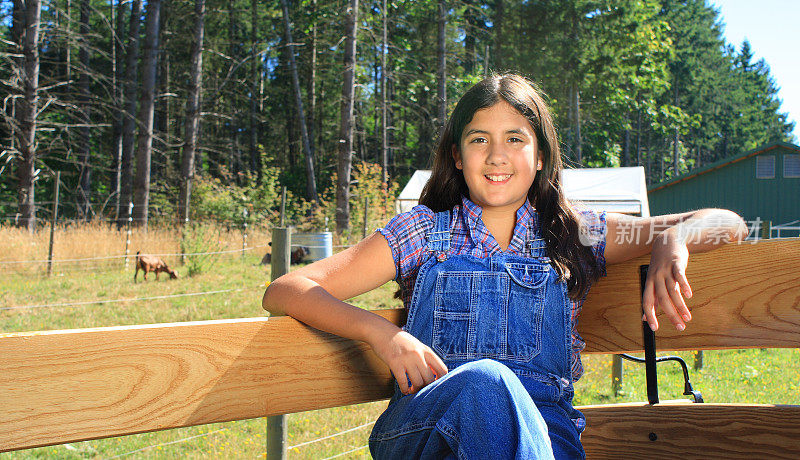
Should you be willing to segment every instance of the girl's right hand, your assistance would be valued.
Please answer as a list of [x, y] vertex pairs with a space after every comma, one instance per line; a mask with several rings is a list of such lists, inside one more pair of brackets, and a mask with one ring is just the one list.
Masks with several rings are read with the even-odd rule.
[[435, 380], [445, 375], [448, 371], [447, 367], [435, 352], [412, 335], [400, 329], [390, 333], [388, 339], [378, 340], [370, 344], [377, 355], [387, 364], [397, 380], [399, 387], [404, 394], [410, 394], [415, 393]]

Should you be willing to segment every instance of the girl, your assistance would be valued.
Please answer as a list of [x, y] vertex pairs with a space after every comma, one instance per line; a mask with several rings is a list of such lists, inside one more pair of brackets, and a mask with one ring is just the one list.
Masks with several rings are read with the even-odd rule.
[[[605, 273], [605, 265], [651, 253], [651, 263], [643, 301], [646, 319], [654, 330], [658, 327], [655, 306], [681, 331], [692, 316], [683, 299], [692, 295], [684, 273], [689, 253], [712, 249], [721, 232], [731, 241], [746, 236], [745, 224], [736, 214], [722, 210], [704, 210], [652, 218], [635, 218], [611, 213], [575, 212], [562, 193], [559, 177], [562, 163], [552, 118], [539, 90], [518, 74], [489, 77], [468, 90], [458, 103], [444, 129], [435, 154], [432, 176], [424, 190], [418, 207], [391, 220], [388, 225], [350, 249], [286, 275], [269, 285], [262, 303], [270, 312], [288, 314], [314, 327], [368, 343], [396, 376], [396, 393], [373, 429], [369, 443], [374, 458], [584, 458], [579, 435], [585, 425], [583, 415], [572, 407], [573, 383], [582, 375], [579, 354], [584, 345], [576, 331], [577, 317], [590, 284]], [[376, 315], [341, 301], [375, 288], [394, 278], [398, 282], [409, 319], [402, 329]], [[641, 238], [629, 238], [632, 227]]]

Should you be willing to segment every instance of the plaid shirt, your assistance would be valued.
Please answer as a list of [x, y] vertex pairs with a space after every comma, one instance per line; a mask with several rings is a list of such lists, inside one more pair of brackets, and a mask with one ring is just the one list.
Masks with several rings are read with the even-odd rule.
[[[435, 221], [435, 214], [429, 207], [418, 205], [408, 212], [397, 215], [384, 227], [377, 230], [388, 240], [397, 271], [395, 279], [401, 287], [404, 305], [409, 308], [418, 271], [431, 255], [426, 248], [427, 243], [425, 235], [433, 229]], [[454, 207], [455, 222], [451, 230], [451, 253], [456, 254], [468, 255], [485, 258], [502, 250], [481, 219], [483, 209], [466, 198], [462, 198], [462, 204]], [[605, 276], [605, 260], [604, 256], [606, 224], [605, 211], [599, 214], [589, 210], [579, 210], [578, 214], [581, 220], [581, 240], [590, 244], [600, 266], [601, 275]], [[523, 255], [527, 229], [530, 224], [538, 230], [538, 214], [528, 201], [516, 212], [516, 223], [511, 241], [507, 249], [508, 253]], [[571, 300], [572, 334], [572, 360], [571, 365], [573, 380], [577, 381], [584, 373], [579, 353], [585, 348], [585, 343], [577, 331], [577, 319], [581, 310], [583, 299], [575, 301]]]

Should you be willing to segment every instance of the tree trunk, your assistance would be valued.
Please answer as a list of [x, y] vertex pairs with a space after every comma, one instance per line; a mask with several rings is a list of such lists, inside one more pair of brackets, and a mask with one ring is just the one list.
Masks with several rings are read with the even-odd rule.
[[342, 93], [338, 163], [337, 170], [337, 194], [336, 219], [337, 231], [341, 233], [349, 229], [350, 225], [350, 181], [352, 162], [353, 138], [353, 115], [355, 91], [355, 65], [357, 36], [358, 0], [349, 0], [346, 9], [346, 37], [344, 57], [344, 68]]
[[493, 24], [495, 30], [493, 40], [493, 47], [492, 51], [494, 64], [493, 68], [497, 69], [501, 69], [503, 65], [503, 50], [502, 46], [503, 42], [503, 31], [505, 11], [505, 4], [504, 0], [496, 0], [495, 14]]
[[647, 180], [648, 178], [647, 184], [649, 185], [656, 182], [653, 177], [652, 167], [653, 157], [652, 153], [651, 134], [649, 129], [646, 134], [645, 146], [646, 154], [646, 162]]
[[572, 128], [573, 153], [575, 161], [578, 165], [582, 165], [582, 144], [580, 120], [580, 91], [579, 84], [581, 72], [579, 68], [578, 51], [575, 47], [579, 46], [579, 23], [578, 12], [574, 10], [576, 5], [572, 4], [570, 17], [571, 25], [569, 36], [573, 49], [569, 49], [569, 57], [568, 65], [571, 84], [569, 89], [570, 97], [570, 109]]
[[464, 0], [465, 10], [464, 16], [465, 22], [465, 28], [464, 47], [465, 53], [464, 70], [467, 75], [472, 74], [476, 66], [477, 59], [476, 42], [476, 30], [478, 27], [475, 6], [472, 0]]
[[366, 128], [364, 118], [363, 100], [358, 100], [354, 107], [354, 122], [355, 132], [356, 150], [358, 151], [360, 160], [363, 162], [370, 161], [367, 157], [366, 139], [365, 138]]
[[317, 0], [312, 0], [311, 5], [312, 9], [311, 16], [312, 20], [311, 29], [311, 36], [309, 64], [308, 70], [309, 74], [307, 84], [307, 95], [309, 102], [309, 112], [307, 118], [307, 123], [309, 143], [309, 147], [314, 163], [314, 170], [318, 171], [319, 154], [317, 150], [316, 128], [317, 112], [317, 99], [316, 95], [317, 73], [317, 49], [318, 45], [317, 34]]
[[[679, 131], [677, 126], [674, 127], [673, 146], [673, 169], [675, 178], [679, 173], [679, 150], [678, 146], [679, 136]], [[679, 105], [679, 93], [677, 81], [676, 80], [673, 90], [673, 102], [676, 107], [680, 106]]]
[[580, 96], [577, 81], [573, 81], [570, 93], [571, 95], [571, 108], [573, 131], [573, 149], [575, 160], [579, 165], [582, 164], [582, 144], [581, 133], [580, 110]]
[[637, 109], [637, 133], [636, 150], [637, 166], [642, 165], [641, 148], [641, 131], [642, 127], [641, 118], [641, 109]]
[[110, 190], [114, 195], [114, 213], [115, 219], [119, 219], [122, 145], [124, 95], [124, 60], [123, 53], [124, 49], [122, 39], [124, 32], [124, 22], [125, 16], [123, 6], [123, 0], [118, 0], [114, 17], [115, 28], [111, 39], [114, 55], [113, 59], [114, 67], [114, 79], [113, 83], [114, 107], [112, 133], [112, 172]]
[[625, 120], [626, 126], [623, 133], [623, 140], [622, 151], [621, 166], [625, 167], [630, 165], [630, 129], [627, 125], [629, 121], [629, 117], [627, 114]]
[[444, 126], [446, 118], [447, 99], [446, 92], [446, 40], [445, 31], [447, 11], [446, 0], [440, 0], [438, 4], [438, 17], [437, 26], [438, 24], [437, 47], [437, 117], [436, 124], [439, 132], [441, 132]]
[[728, 133], [725, 131], [723, 131], [722, 150], [722, 156], [718, 159], [724, 159], [728, 157]]
[[80, 15], [79, 60], [81, 67], [80, 81], [79, 81], [81, 124], [79, 135], [80, 142], [78, 147], [77, 158], [80, 165], [78, 207], [79, 215], [86, 220], [91, 220], [91, 185], [90, 144], [91, 140], [89, 124], [91, 123], [90, 84], [89, 74], [90, 70], [90, 60], [88, 39], [90, 30], [89, 23], [89, 17], [90, 9], [89, 0], [81, 0], [80, 7]]
[[679, 131], [677, 127], [675, 127], [673, 137], [673, 167], [674, 177], [677, 177], [679, 173]]
[[161, 0], [149, 0], [147, 9], [146, 30], [143, 66], [142, 85], [140, 98], [138, 122], [140, 129], [137, 141], [135, 186], [134, 219], [137, 225], [147, 227], [149, 199], [153, 130], [154, 98], [159, 49], [159, 36]]
[[288, 0], [281, 0], [286, 41], [287, 41], [288, 55], [292, 78], [295, 102], [301, 133], [302, 144], [305, 158], [306, 170], [307, 188], [306, 186], [307, 199], [316, 205], [318, 201], [315, 177], [313, 159], [313, 153], [310, 148], [310, 145], [303, 105], [298, 73], [294, 54], [288, 6]]
[[19, 38], [22, 51], [22, 68], [20, 74], [23, 93], [16, 111], [17, 118], [16, 123], [18, 127], [16, 131], [18, 148], [20, 159], [17, 170], [18, 180], [18, 207], [20, 215], [19, 225], [31, 232], [35, 229], [36, 217], [35, 213], [34, 190], [36, 151], [35, 141], [36, 115], [38, 103], [39, 55], [38, 45], [41, 10], [41, 4], [39, 0], [26, 0], [21, 7], [21, 27]]
[[[10, 38], [14, 45], [18, 47], [16, 51], [20, 52], [23, 46], [21, 38], [25, 29], [25, 5], [22, 0], [13, 0], [12, 5], [12, 20], [10, 32]], [[21, 63], [21, 60], [15, 58], [15, 61]]]
[[71, 14], [71, 0], [66, 0], [65, 14], [67, 18], [65, 25], [66, 44], [65, 55], [66, 53], [65, 62], [65, 73], [66, 81], [71, 85], [70, 81], [71, 79], [71, 58], [72, 38], [71, 27], [72, 23]]
[[[169, 147], [169, 140], [173, 138], [171, 131], [171, 109], [172, 97], [157, 97], [171, 93], [170, 89], [171, 85], [170, 74], [172, 59], [170, 52], [160, 53], [157, 60], [156, 81], [154, 92], [153, 146], [151, 150], [151, 163], [158, 165], [151, 168], [151, 175], [150, 182], [160, 182], [165, 179], [167, 168], [160, 166], [169, 164], [175, 157], [168, 157], [166, 151]], [[164, 31], [169, 25], [169, 19], [171, 8], [170, 0], [162, 0], [160, 8], [159, 29], [159, 49], [169, 50], [167, 39], [171, 36]], [[179, 137], [176, 132], [174, 138]]]
[[[230, 166], [229, 171], [232, 173], [235, 184], [240, 185], [240, 173], [242, 170], [242, 160], [241, 149], [239, 141], [240, 136], [240, 132], [238, 128], [240, 109], [238, 105], [239, 101], [235, 92], [230, 95], [231, 97], [232, 118], [228, 126], [230, 143], [229, 162]], [[240, 59], [239, 47], [238, 27], [238, 17], [235, 0], [228, 0], [228, 35], [229, 43], [228, 54], [233, 59]]]
[[133, 187], [133, 157], [136, 129], [136, 112], [139, 86], [138, 81], [139, 39], [141, 20], [140, 22], [142, 0], [133, 0], [131, 6], [125, 74], [125, 109], [122, 114], [123, 120], [123, 128], [120, 182], [120, 213], [118, 214], [117, 225], [122, 226], [128, 220]]
[[181, 163], [181, 184], [178, 211], [181, 224], [188, 222], [190, 206], [191, 186], [195, 170], [195, 160], [197, 144], [199, 135], [200, 109], [200, 96], [202, 85], [202, 70], [203, 66], [202, 53], [204, 40], [205, 0], [195, 0], [195, 9], [194, 38], [191, 53], [191, 63], [189, 91], [186, 103], [185, 134]]
[[388, 186], [388, 152], [389, 148], [388, 144], [387, 127], [387, 64], [388, 45], [387, 34], [387, 0], [382, 0], [382, 40], [380, 65], [381, 69], [380, 87], [381, 97], [381, 154], [382, 176], [382, 183], [385, 190]]
[[[11, 50], [18, 56], [10, 58], [12, 65], [17, 69], [20, 74], [23, 72], [24, 64], [21, 55], [23, 46], [22, 41], [22, 34], [25, 27], [25, 15], [23, 0], [14, 0], [12, 3], [12, 19], [10, 33], [12, 45]], [[6, 109], [5, 118], [9, 132], [9, 146], [13, 152], [16, 148], [16, 138], [18, 135], [19, 126], [17, 122], [17, 98], [10, 98], [9, 105]]]
[[259, 124], [258, 101], [257, 95], [259, 92], [259, 73], [260, 63], [257, 45], [258, 45], [257, 32], [259, 27], [258, 14], [258, 8], [259, 2], [256, 0], [251, 0], [251, 76], [250, 115], [249, 119], [250, 129], [249, 144], [250, 170], [251, 174], [255, 174], [258, 185], [262, 182], [261, 159], [258, 149], [259, 135]]
[[[387, 94], [386, 111], [386, 127], [387, 165], [388, 170], [387, 175], [392, 178], [395, 172], [394, 167], [395, 163], [394, 148], [393, 150], [395, 129], [394, 124], [395, 119], [392, 107], [392, 103], [395, 99], [395, 93], [393, 73], [387, 73], [386, 90]], [[391, 63], [387, 63], [388, 68], [394, 68]], [[389, 37], [386, 43], [391, 43], [391, 37]]]

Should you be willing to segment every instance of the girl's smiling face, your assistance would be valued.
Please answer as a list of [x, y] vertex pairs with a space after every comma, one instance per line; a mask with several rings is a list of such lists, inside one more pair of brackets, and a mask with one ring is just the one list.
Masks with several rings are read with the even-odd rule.
[[452, 152], [457, 168], [462, 171], [469, 190], [470, 199], [485, 210], [489, 208], [493, 210], [514, 212], [523, 205], [538, 170], [542, 170], [542, 162], [539, 158], [536, 138], [528, 120], [507, 102], [502, 100], [490, 107], [476, 111], [471, 121], [465, 127], [461, 137], [460, 152]]

